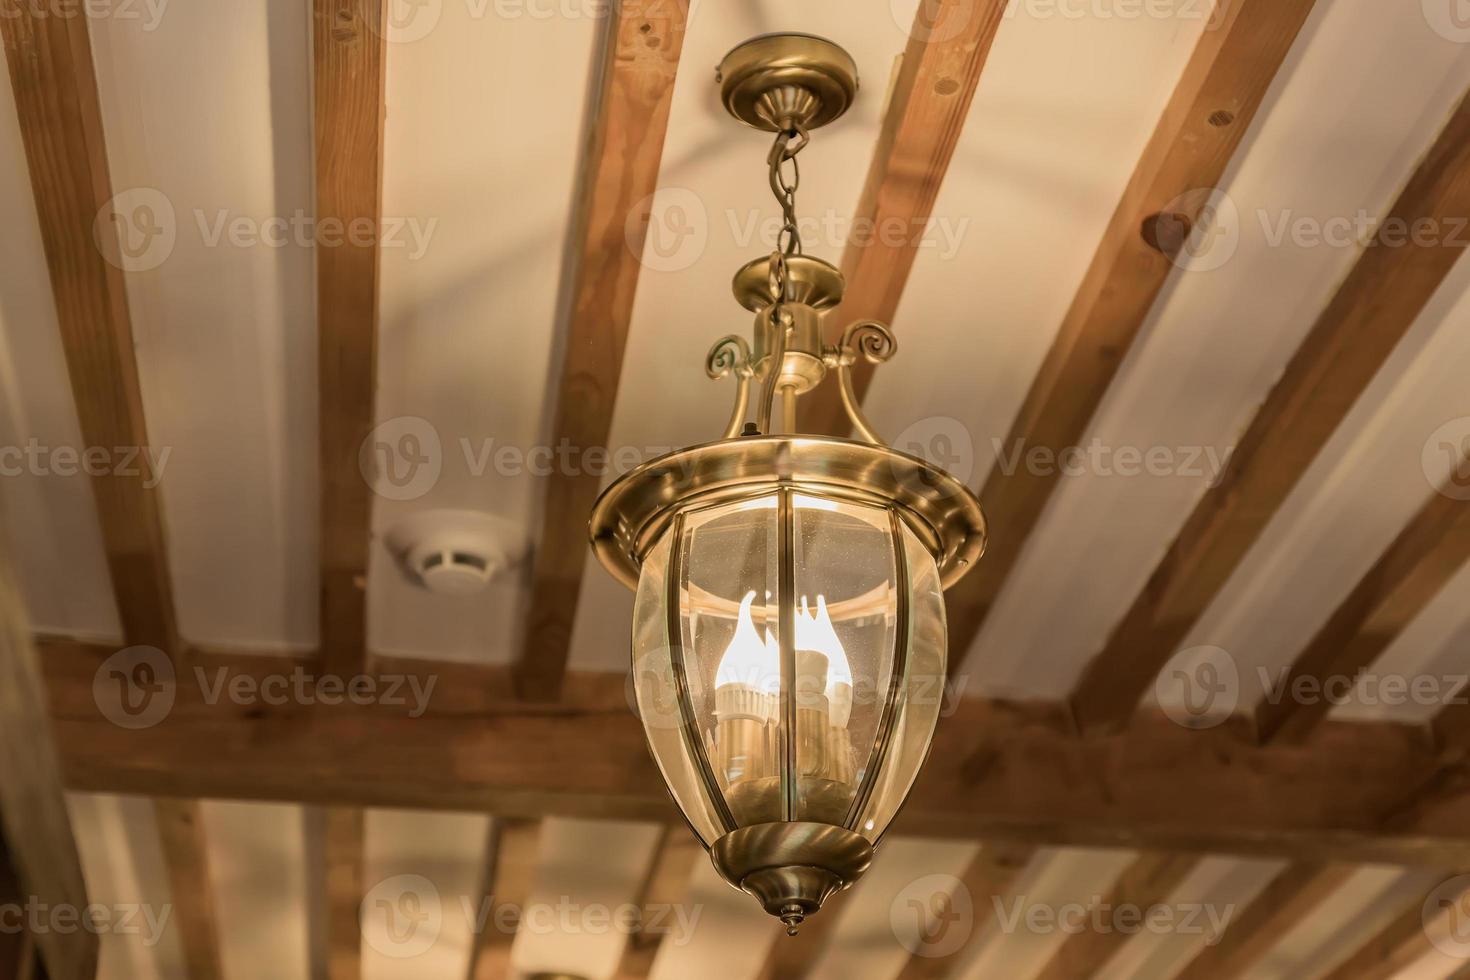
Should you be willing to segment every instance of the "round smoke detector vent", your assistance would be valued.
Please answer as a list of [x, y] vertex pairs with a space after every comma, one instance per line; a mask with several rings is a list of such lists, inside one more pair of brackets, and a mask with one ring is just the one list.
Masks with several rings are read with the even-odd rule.
[[470, 596], [482, 590], [497, 576], [520, 561], [526, 550], [525, 534], [513, 523], [497, 516], [469, 510], [433, 510], [414, 515], [392, 526], [384, 537], [385, 543], [408, 579], [433, 593], [450, 596]]

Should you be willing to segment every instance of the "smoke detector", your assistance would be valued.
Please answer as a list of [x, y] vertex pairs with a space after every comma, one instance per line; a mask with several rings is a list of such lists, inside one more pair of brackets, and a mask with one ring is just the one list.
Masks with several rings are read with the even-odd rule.
[[517, 525], [501, 517], [476, 511], [441, 509], [416, 514], [392, 526], [384, 536], [384, 542], [409, 580], [435, 594], [462, 597], [479, 593], [496, 577], [520, 561], [526, 550], [526, 536]]

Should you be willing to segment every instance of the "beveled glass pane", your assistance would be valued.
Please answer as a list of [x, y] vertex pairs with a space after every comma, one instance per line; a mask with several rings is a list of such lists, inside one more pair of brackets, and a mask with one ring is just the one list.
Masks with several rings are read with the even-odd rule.
[[783, 750], [780, 708], [780, 686], [776, 498], [775, 494], [687, 513], [683, 541], [681, 608], [691, 653], [685, 664], [705, 749], [732, 815], [739, 826], [780, 820], [780, 766]]
[[947, 641], [944, 600], [938, 571], [934, 558], [905, 524], [901, 527], [909, 579], [912, 584], [909, 607], [909, 645], [892, 736], [874, 788], [855, 829], [870, 840], [876, 841], [887, 828], [908, 793], [926, 754], [942, 707], [946, 681]]
[[654, 547], [644, 561], [635, 600], [633, 635], [634, 680], [639, 712], [654, 757], [671, 792], [696, 833], [708, 845], [724, 833], [718, 813], [687, 744], [675, 678], [669, 632], [667, 575], [672, 535], [668, 534]]
[[897, 602], [896, 566], [888, 510], [852, 502], [795, 495], [796, 611], [795, 619], [798, 795], [797, 819], [844, 825], [872, 751], [892, 676]]

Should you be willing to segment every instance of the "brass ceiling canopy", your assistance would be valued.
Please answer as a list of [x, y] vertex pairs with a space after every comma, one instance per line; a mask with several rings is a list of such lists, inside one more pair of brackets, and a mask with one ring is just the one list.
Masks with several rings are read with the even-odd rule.
[[[809, 143], [811, 130], [842, 115], [857, 94], [857, 73], [851, 58], [832, 42], [802, 34], [773, 34], [749, 40], [726, 55], [717, 73], [727, 111], [744, 124], [775, 133], [767, 171], [784, 220], [775, 252], [747, 263], [734, 275], [734, 298], [755, 316], [751, 341], [733, 334], [716, 341], [705, 366], [708, 377], [735, 379], [735, 403], [721, 439], [650, 460], [606, 488], [590, 515], [591, 546], [611, 573], [635, 591], [633, 665], [640, 720], [670, 793], [725, 880], [755, 897], [792, 932], [832, 894], [857, 880], [906, 797], [925, 757], [941, 707], [947, 643], [942, 592], [973, 567], [985, 548], [986, 524], [975, 494], [943, 469], [887, 446], [861, 412], [850, 374], [859, 357], [881, 364], [896, 352], [889, 327], [872, 319], [828, 329], [846, 285], [839, 269], [803, 253], [795, 209], [798, 155]], [[834, 375], [855, 438], [797, 433], [796, 401]]]

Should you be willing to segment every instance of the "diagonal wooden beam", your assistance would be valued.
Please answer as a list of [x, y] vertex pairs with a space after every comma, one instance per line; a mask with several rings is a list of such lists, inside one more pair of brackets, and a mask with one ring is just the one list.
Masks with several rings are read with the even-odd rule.
[[[68, 907], [80, 914], [88, 905], [85, 881], [63, 793], [62, 767], [47, 709], [47, 695], [20, 594], [5, 548], [0, 546], [0, 871], [9, 871], [10, 889], [53, 907]], [[82, 928], [71, 932], [50, 928], [33, 937], [50, 975], [58, 980], [91, 980], [97, 972], [99, 950], [97, 935]], [[0, 893], [0, 903], [10, 897]]]
[[[1470, 502], [1458, 498], [1452, 485], [1435, 492], [1362, 578], [1292, 664], [1279, 686], [1280, 698], [1262, 700], [1254, 713], [1261, 739], [1303, 740], [1324, 719], [1334, 704], [1327, 694], [1349, 695], [1357, 675], [1370, 666], [1470, 558]], [[1294, 698], [1291, 693], [1295, 686], [1309, 678], [1324, 695], [1309, 699]], [[1343, 679], [1336, 687], [1326, 686], [1331, 678]]]
[[468, 980], [510, 980], [515, 976], [511, 963], [511, 951], [520, 916], [530, 895], [537, 862], [541, 821], [495, 817], [492, 822], [487, 839], [485, 871], [481, 891], [488, 908], [483, 927], [477, 932], [470, 958]]
[[[1135, 169], [1067, 313], [1006, 438], [1006, 444], [1064, 450], [1081, 442], [1097, 409], [1174, 268], [1170, 255], [1151, 244], [1149, 229], [1162, 218], [1192, 227], [1206, 201], [1197, 190], [1218, 185], [1313, 6], [1313, 0], [1240, 0], [1225, 7], [1223, 20], [1201, 37]], [[1059, 475], [1021, 467], [1008, 474], [995, 467], [982, 487], [981, 500], [992, 527], [1005, 530], [991, 541], [984, 559], [947, 597], [952, 672], [959, 670], [1059, 482]]]
[[366, 668], [366, 578], [371, 538], [372, 490], [359, 464], [360, 452], [374, 424], [375, 409], [382, 172], [382, 152], [385, 112], [386, 0], [313, 0], [313, 27], [315, 182], [319, 227], [372, 228], [374, 234], [325, 237], [317, 243], [318, 351], [320, 490], [320, 644], [324, 666], [335, 673], [354, 675]]
[[[1198, 858], [1182, 855], [1160, 854], [1144, 854], [1135, 859], [1122, 873], [1102, 901], [1103, 908], [1135, 907], [1143, 910], [1146, 918], [1150, 908], [1168, 902], [1173, 893], [1198, 864]], [[1081, 980], [1094, 976], [1133, 935], [1130, 931], [1118, 929], [1089, 929], [1070, 934], [1033, 980]]]
[[308, 893], [317, 905], [312, 910], [314, 925], [311, 946], [311, 975], [314, 980], [358, 980], [361, 976], [361, 906], [365, 896], [365, 813], [360, 807], [330, 806], [310, 809], [307, 814], [308, 854], [317, 864], [314, 870], [321, 885]]
[[640, 912], [639, 927], [629, 934], [614, 980], [641, 980], [649, 975], [664, 936], [662, 931], [643, 931], [642, 917], [646, 910], [671, 907], [688, 900], [690, 880], [698, 860], [704, 856], [703, 846], [683, 827], [671, 826], [665, 828], [646, 877], [640, 887], [636, 905]]
[[[587, 448], [607, 444], [641, 264], [641, 253], [652, 195], [655, 190], [688, 11], [688, 0], [629, 0], [611, 7], [587, 147], [577, 219], [569, 320], [565, 329], [565, 351], [550, 444]], [[579, 469], [575, 472], [556, 472], [548, 478], [540, 533], [531, 571], [531, 594], [524, 645], [517, 666], [517, 684], [524, 697], [552, 701], [559, 695], [569, 652], [571, 630], [586, 561], [587, 518], [601, 485], [597, 474]]]
[[[1434, 888], [1421, 899], [1408, 906], [1321, 980], [1387, 980], [1400, 974], [1433, 949], [1435, 943], [1452, 937], [1455, 945], [1463, 945], [1465, 903], [1470, 900], [1470, 876], [1461, 876], [1456, 886]], [[1437, 908], [1425, 908], [1433, 902]]]
[[983, 924], [988, 918], [996, 903], [1012, 890], [1036, 853], [1036, 847], [1031, 845], [987, 840], [960, 879], [961, 886], [968, 891], [976, 919], [964, 944], [946, 957], [912, 954], [899, 975], [898, 980], [938, 980], [950, 976], [965, 949], [984, 932]]
[[1402, 236], [1399, 230], [1431, 226], [1444, 229], [1470, 213], [1470, 95], [1457, 107], [1398, 198], [1387, 217], [1286, 368], [1231, 455], [1220, 480], [1207, 489], [1137, 598], [1080, 679], [1073, 697], [1078, 722], [1085, 730], [1114, 729], [1125, 723], [1146, 690], [1240, 563], [1399, 341], [1408, 330], [1466, 248], [1463, 235]]
[[118, 242], [93, 234], [113, 231], [104, 219], [115, 215], [99, 99], [88, 35], [88, 16], [58, 16], [42, 6], [20, 4], [0, 18], [0, 35], [3, 39], [81, 435], [88, 446], [137, 450], [140, 466], [111, 468], [91, 480], [117, 606], [127, 644], [153, 646], [174, 655], [179, 652], [159, 491], [150, 460], [148, 437]]
[[213, 888], [209, 870], [208, 848], [198, 800], [155, 800], [155, 814], [184, 956], [190, 980], [219, 980], [223, 975]]
[[1173, 980], [1226, 980], [1247, 976], [1284, 937], [1337, 891], [1354, 872], [1353, 866], [1339, 864], [1301, 863], [1288, 865], [1228, 924], [1218, 942], [1204, 948], [1175, 976]]
[[[1007, 5], [1006, 0], [922, 0], [916, 13], [854, 218], [853, 233], [844, 251], [841, 268], [846, 281], [846, 294], [839, 310], [828, 320], [834, 332], [827, 340], [838, 342], [843, 325], [862, 318], [892, 323], [988, 57]], [[802, 430], [846, 435], [850, 428], [834, 384], [820, 386], [800, 403]], [[872, 381], [872, 365], [860, 360], [852, 372], [855, 389], [860, 398]]]

